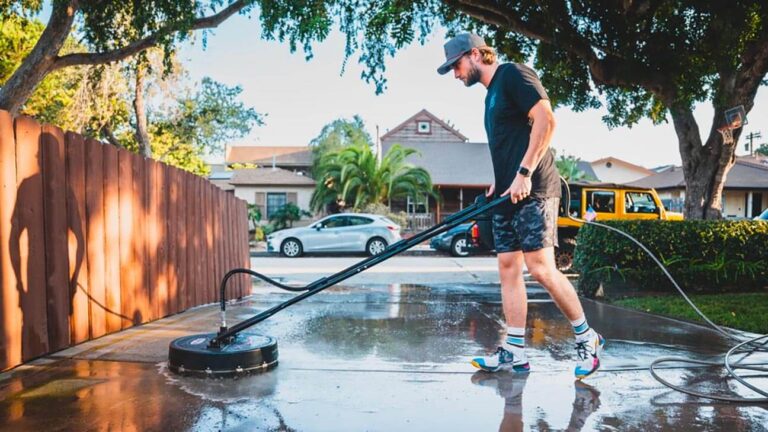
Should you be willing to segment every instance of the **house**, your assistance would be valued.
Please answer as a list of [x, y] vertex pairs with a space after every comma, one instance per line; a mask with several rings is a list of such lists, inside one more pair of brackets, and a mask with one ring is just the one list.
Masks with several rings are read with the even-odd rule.
[[[751, 218], [758, 215], [763, 209], [768, 208], [768, 159], [747, 156], [745, 157], [737, 157], [734, 165], [727, 175], [723, 190], [722, 205], [723, 216], [727, 218]], [[685, 184], [682, 167], [674, 167], [661, 172], [630, 183], [629, 185], [652, 188], [656, 189], [665, 206], [678, 211], [682, 209], [685, 197]]]
[[596, 160], [589, 163], [596, 178], [602, 182], [622, 184], [629, 183], [654, 174], [654, 171], [622, 160], [614, 157], [608, 157]]
[[433, 184], [442, 199], [439, 203], [427, 196], [419, 197], [409, 197], [404, 200], [396, 200], [391, 203], [393, 211], [406, 211], [413, 229], [426, 228], [473, 203], [475, 197], [483, 193], [493, 181], [494, 175], [487, 143], [471, 142], [455, 128], [428, 111], [423, 109], [383, 135], [380, 139], [384, 154], [395, 144], [414, 149], [420, 153], [409, 157], [408, 162], [423, 168], [430, 173]]
[[[257, 168], [239, 169], [232, 171], [232, 177], [228, 182], [233, 186], [235, 196], [257, 206], [261, 210], [262, 221], [266, 222], [273, 214], [287, 203], [294, 203], [301, 209], [306, 210], [310, 209], [310, 200], [315, 187], [315, 181], [301, 172], [295, 172], [276, 167], [274, 168]], [[304, 217], [296, 225], [300, 226], [308, 224], [310, 219]]]

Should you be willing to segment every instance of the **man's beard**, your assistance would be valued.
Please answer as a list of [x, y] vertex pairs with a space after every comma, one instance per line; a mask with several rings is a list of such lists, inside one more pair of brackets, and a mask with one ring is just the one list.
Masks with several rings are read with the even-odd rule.
[[470, 68], [465, 82], [465, 86], [468, 87], [472, 86], [478, 82], [479, 82], [481, 75], [480, 71], [475, 64], [470, 64]]

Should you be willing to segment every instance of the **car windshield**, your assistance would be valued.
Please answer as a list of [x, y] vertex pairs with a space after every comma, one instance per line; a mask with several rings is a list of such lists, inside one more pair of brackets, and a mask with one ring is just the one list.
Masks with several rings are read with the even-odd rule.
[[768, 209], [765, 209], [758, 217], [759, 220], [768, 220]]

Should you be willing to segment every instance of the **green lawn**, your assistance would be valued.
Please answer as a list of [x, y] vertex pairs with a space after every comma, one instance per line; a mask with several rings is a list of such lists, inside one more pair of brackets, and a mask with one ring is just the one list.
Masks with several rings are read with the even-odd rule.
[[[692, 300], [703, 313], [716, 324], [761, 334], [768, 334], [768, 293], [747, 293], [743, 294], [726, 294], [698, 295], [690, 296]], [[632, 298], [613, 301], [614, 304], [632, 309], [700, 322], [704, 322], [680, 295], [676, 295], [665, 296]]]

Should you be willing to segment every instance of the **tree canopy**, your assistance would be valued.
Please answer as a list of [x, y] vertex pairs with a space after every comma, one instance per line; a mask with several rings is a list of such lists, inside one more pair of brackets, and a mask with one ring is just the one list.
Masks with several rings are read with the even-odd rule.
[[[768, 4], [763, 0], [702, 1], [692, 0], [585, 0], [499, 2], [490, 0], [425, 0], [401, 1], [359, 0], [314, 0], [292, 1], [254, 0], [148, 0], [144, 2], [102, 2], [82, 0], [54, 0], [50, 21], [29, 55], [0, 88], [0, 107], [15, 113], [48, 74], [70, 66], [106, 64], [133, 56], [153, 46], [161, 46], [168, 54], [193, 31], [215, 27], [234, 14], [258, 10], [264, 38], [285, 41], [292, 51], [301, 47], [308, 58], [312, 57], [312, 43], [326, 38], [335, 26], [346, 35], [346, 59], [359, 54], [358, 60], [365, 68], [361, 78], [374, 83], [378, 93], [386, 89], [385, 62], [401, 48], [417, 40], [422, 42], [440, 25], [454, 32], [469, 30], [481, 34], [508, 60], [534, 63], [554, 104], [571, 106], [575, 111], [603, 107], [607, 126], [634, 125], [644, 117], [658, 123], [672, 118], [677, 134], [686, 184], [686, 216], [690, 218], [717, 218], [721, 216], [723, 183], [734, 162], [734, 152], [741, 130], [734, 131], [735, 143], [724, 143], [716, 129], [724, 125], [723, 112], [740, 104], [750, 113], [758, 87], [764, 84], [768, 66]], [[0, 16], [40, 11], [41, 0], [0, 1]], [[715, 112], [703, 135], [693, 115], [694, 104], [708, 102]], [[86, 52], [67, 53], [63, 48], [76, 23]]]

